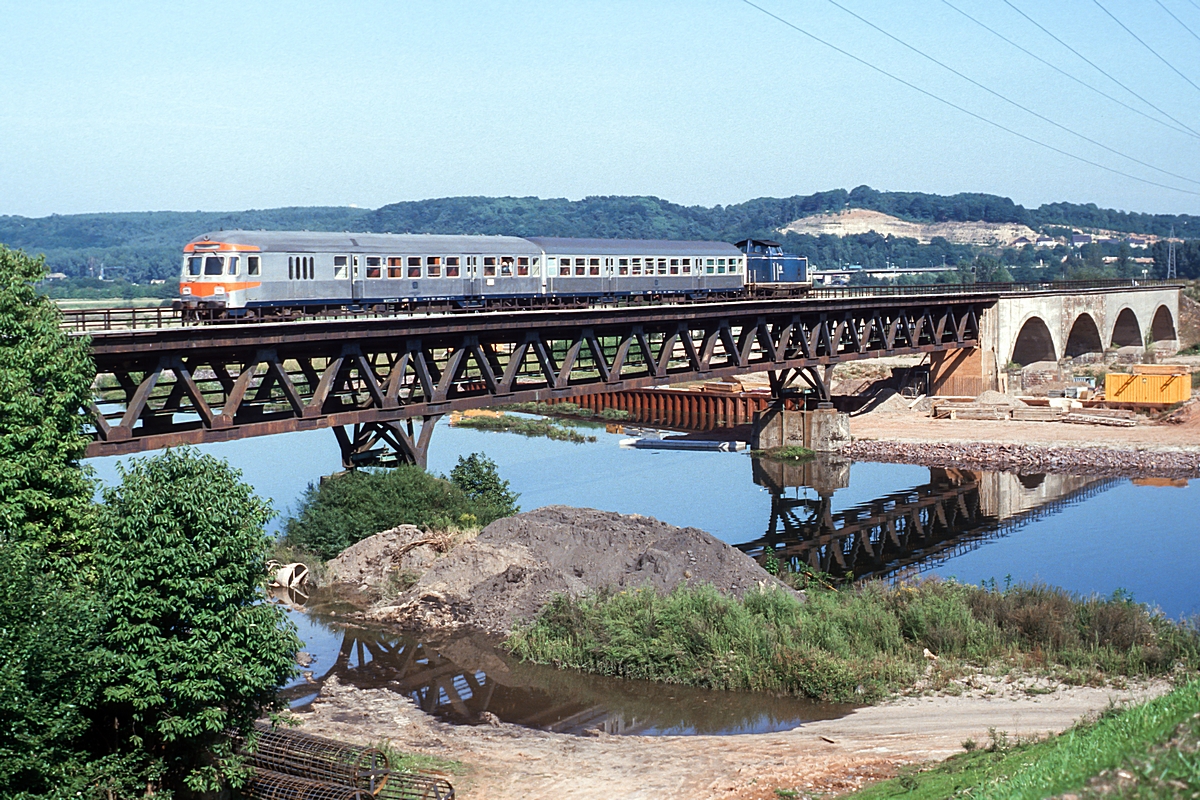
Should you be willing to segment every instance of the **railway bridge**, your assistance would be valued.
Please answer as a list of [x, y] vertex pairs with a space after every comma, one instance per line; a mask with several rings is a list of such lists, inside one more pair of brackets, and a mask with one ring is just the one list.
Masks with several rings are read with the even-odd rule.
[[[1138, 337], [1149, 330], [1163, 346], [1174, 346], [1179, 287], [1119, 284], [934, 287], [869, 287], [818, 291], [805, 298], [415, 316], [366, 316], [236, 324], [186, 325], [163, 310], [130, 312], [121, 320], [111, 312], [78, 312], [65, 318], [77, 335], [89, 336], [98, 372], [91, 411], [94, 437], [87, 456], [121, 455], [181, 444], [197, 444], [309, 429], [334, 428], [346, 466], [362, 463], [388, 446], [404, 460], [423, 465], [435, 421], [447, 412], [505, 403], [552, 400], [768, 371], [774, 400], [783, 402], [803, 390], [814, 402], [828, 400], [832, 370], [838, 363], [891, 355], [928, 354], [935, 392], [974, 394], [997, 385], [999, 370], [1033, 338], [1041, 355], [1066, 355], [1076, 340], [1098, 349], [1131, 339], [1128, 318], [1134, 317]], [[1096, 325], [1099, 336], [1075, 334], [1085, 316]]]

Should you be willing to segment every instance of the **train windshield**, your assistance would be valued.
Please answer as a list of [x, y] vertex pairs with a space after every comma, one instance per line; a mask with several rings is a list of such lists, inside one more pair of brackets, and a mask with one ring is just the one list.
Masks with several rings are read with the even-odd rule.
[[208, 276], [218, 276], [223, 274], [224, 268], [224, 257], [209, 255], [204, 258], [204, 274]]
[[199, 276], [201, 273], [203, 257], [197, 256], [192, 256], [185, 259], [184, 272], [185, 276]]

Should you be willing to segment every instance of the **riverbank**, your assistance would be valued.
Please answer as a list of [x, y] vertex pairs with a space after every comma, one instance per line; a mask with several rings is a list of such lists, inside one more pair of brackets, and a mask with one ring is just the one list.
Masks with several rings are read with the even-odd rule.
[[912, 464], [934, 467], [1045, 473], [1067, 473], [1122, 477], [1200, 478], [1200, 424], [1147, 424], [1126, 428], [1098, 427], [1057, 423], [984, 420], [974, 421], [937, 419], [911, 414], [868, 414], [850, 418], [852, 441], [843, 447], [842, 454], [854, 460]]
[[454, 780], [460, 798], [587, 800], [594, 798], [736, 798], [740, 800], [777, 800], [777, 789], [810, 795], [847, 792], [895, 775], [906, 765], [942, 759], [964, 751], [963, 742], [988, 743], [990, 728], [1014, 738], [1029, 739], [1063, 731], [1085, 716], [1097, 715], [1113, 704], [1132, 704], [1166, 693], [1171, 687], [1163, 681], [1134, 684], [1122, 689], [1069, 686], [981, 677], [963, 680], [959, 695], [908, 697], [857, 710], [842, 719], [813, 722], [787, 732], [730, 736], [570, 736], [501, 723], [479, 726], [450, 726], [423, 713], [410, 699], [385, 689], [356, 689], [330, 680], [309, 710], [296, 714], [303, 731], [367, 745], [387, 742], [398, 749], [463, 762], [467, 774]]

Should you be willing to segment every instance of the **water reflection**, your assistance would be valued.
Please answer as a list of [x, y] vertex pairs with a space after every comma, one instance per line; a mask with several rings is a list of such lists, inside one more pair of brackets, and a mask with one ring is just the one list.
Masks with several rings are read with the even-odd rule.
[[737, 546], [762, 561], [769, 552], [797, 568], [801, 565], [844, 579], [886, 578], [929, 570], [952, 558], [1101, 493], [1121, 482], [1117, 479], [1048, 474], [1020, 475], [1009, 473], [930, 468], [928, 482], [834, 511], [833, 495], [850, 484], [850, 463], [833, 456], [822, 456], [801, 464], [754, 459], [753, 480], [772, 494], [770, 518], [764, 537]]
[[507, 722], [564, 733], [600, 730], [612, 734], [668, 735], [757, 733], [791, 729], [808, 720], [835, 718], [848, 712], [852, 706], [816, 703], [798, 698], [760, 693], [716, 691], [605, 677], [520, 662], [511, 657], [494, 638], [475, 633], [417, 635], [388, 629], [343, 625], [317, 611], [293, 616], [316, 659], [310, 675], [285, 690], [284, 695], [295, 707], [311, 702], [328, 678], [361, 688], [389, 689], [411, 698], [421, 709], [450, 723], [480, 724], [488, 712]]

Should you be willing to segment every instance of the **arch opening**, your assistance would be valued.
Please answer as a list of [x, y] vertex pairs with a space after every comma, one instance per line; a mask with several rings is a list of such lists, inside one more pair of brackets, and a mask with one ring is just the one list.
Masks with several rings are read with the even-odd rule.
[[1135, 314], [1130, 308], [1126, 307], [1119, 314], [1115, 322], [1111, 342], [1113, 347], [1139, 347], [1144, 346], [1140, 325]]
[[1090, 353], [1102, 353], [1104, 348], [1098, 327], [1090, 314], [1082, 313], [1075, 321], [1071, 329], [1066, 345], [1064, 355], [1069, 358], [1073, 358]]
[[1154, 342], [1172, 342], [1178, 338], [1173, 318], [1169, 309], [1164, 305], [1160, 305], [1156, 311], [1152, 322], [1151, 335]]
[[1057, 356], [1050, 330], [1042, 319], [1035, 316], [1027, 320], [1022, 326], [1014, 344], [1011, 359], [1015, 363], [1025, 366], [1038, 362], [1048, 361], [1057, 362]]

